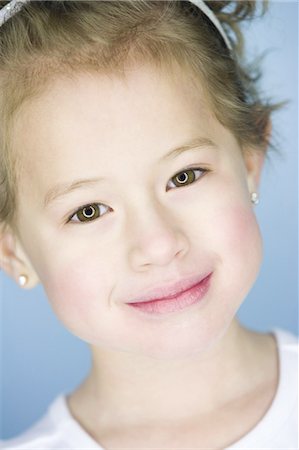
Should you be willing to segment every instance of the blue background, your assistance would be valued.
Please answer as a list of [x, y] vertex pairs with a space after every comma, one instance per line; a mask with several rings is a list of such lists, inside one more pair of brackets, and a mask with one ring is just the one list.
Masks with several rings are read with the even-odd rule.
[[[275, 98], [275, 102], [290, 98], [291, 102], [283, 111], [274, 114], [273, 123], [276, 139], [280, 146], [283, 155], [270, 154], [270, 162], [266, 161], [260, 187], [260, 204], [255, 207], [264, 242], [264, 259], [258, 279], [238, 312], [240, 322], [252, 329], [265, 332], [275, 327], [281, 327], [298, 335], [298, 206], [298, 89], [298, 5], [296, 1], [272, 1], [266, 17], [249, 22], [243, 25], [247, 42], [246, 46], [249, 58], [266, 49], [271, 49], [262, 64], [264, 75], [261, 84], [263, 95]], [[50, 402], [62, 391], [68, 392], [75, 388], [87, 374], [90, 366], [89, 346], [67, 331], [55, 316], [40, 285], [32, 290], [23, 290], [11, 279], [0, 271], [1, 315], [2, 330], [1, 335], [2, 354], [1, 383], [1, 439], [7, 439], [13, 437], [31, 426], [45, 411]]]

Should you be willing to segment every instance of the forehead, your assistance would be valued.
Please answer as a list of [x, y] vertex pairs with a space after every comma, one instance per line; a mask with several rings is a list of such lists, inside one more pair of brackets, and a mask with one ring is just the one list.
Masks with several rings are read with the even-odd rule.
[[[74, 129], [74, 133], [78, 133], [86, 123], [91, 127], [95, 125], [108, 135], [111, 130], [106, 128], [106, 124], [117, 123], [123, 124], [125, 119], [129, 125], [134, 123], [134, 130], [143, 125], [147, 128], [152, 124], [158, 129], [161, 118], [165, 121], [175, 119], [178, 115], [182, 118], [193, 111], [207, 117], [211, 112], [199, 80], [195, 80], [188, 72], [178, 68], [172, 74], [168, 71], [147, 65], [129, 70], [122, 76], [91, 73], [78, 73], [69, 78], [60, 77], [51, 81], [43, 94], [26, 103], [21, 107], [15, 123], [15, 133], [16, 139], [22, 133], [22, 144], [26, 140], [32, 141], [37, 136], [47, 135], [58, 140], [62, 136], [58, 133], [62, 131], [64, 135], [68, 133], [68, 125], [72, 125], [72, 121], [81, 121], [81, 127]], [[122, 126], [116, 131], [121, 131]]]
[[196, 87], [188, 72], [178, 71], [172, 76], [165, 72], [149, 66], [144, 66], [132, 70], [123, 77], [83, 73], [71, 78], [61, 78], [54, 81], [44, 94], [21, 109], [15, 125], [14, 142], [25, 174], [30, 176], [34, 170], [40, 183], [48, 184], [54, 180], [65, 179], [66, 171], [69, 177], [77, 175], [78, 167], [83, 171], [90, 172], [97, 164], [115, 166], [121, 157], [131, 158], [131, 162], [136, 165], [140, 161], [152, 157], [178, 144], [184, 139], [195, 133], [212, 138], [221, 139], [221, 126], [214, 118], [200, 83]]

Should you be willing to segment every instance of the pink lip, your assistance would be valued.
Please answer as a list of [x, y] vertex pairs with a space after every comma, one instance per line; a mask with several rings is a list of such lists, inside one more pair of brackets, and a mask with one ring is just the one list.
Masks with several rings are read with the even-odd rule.
[[180, 310], [199, 302], [203, 298], [207, 292], [209, 288], [210, 283], [209, 283], [212, 273], [211, 273], [196, 284], [186, 289], [168, 297], [160, 298], [152, 300], [144, 300], [137, 302], [132, 302], [128, 303], [128, 306], [133, 307], [143, 312], [150, 314], [163, 314], [172, 312]]
[[196, 275], [179, 281], [171, 285], [166, 285], [155, 288], [148, 291], [145, 295], [139, 296], [130, 300], [129, 304], [133, 303], [137, 303], [169, 299], [173, 298], [185, 291], [196, 285], [206, 278], [212, 272], [200, 276]]

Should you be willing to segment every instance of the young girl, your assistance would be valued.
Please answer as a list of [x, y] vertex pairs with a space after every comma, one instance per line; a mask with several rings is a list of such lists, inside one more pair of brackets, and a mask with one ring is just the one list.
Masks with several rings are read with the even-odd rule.
[[3, 448], [26, 449], [238, 449], [243, 448], [298, 449], [297, 422], [297, 337], [282, 329], [266, 334], [247, 329], [238, 322], [236, 314], [258, 276], [262, 260], [262, 240], [255, 214], [262, 168], [271, 142], [271, 113], [282, 105], [265, 104], [258, 95], [253, 74], [241, 64], [243, 56], [242, 36], [237, 22], [254, 16], [257, 5], [252, 1], [124, 1], [87, 1], [1, 2], [0, 36], [1, 268], [27, 290], [41, 283], [55, 313], [68, 330], [91, 346], [93, 365], [84, 382], [72, 392], [58, 396], [41, 419], [31, 429], [14, 439], [2, 442]]

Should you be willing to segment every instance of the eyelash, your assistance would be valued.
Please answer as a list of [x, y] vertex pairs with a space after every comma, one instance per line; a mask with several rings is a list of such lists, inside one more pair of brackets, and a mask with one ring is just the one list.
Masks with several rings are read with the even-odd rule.
[[[72, 221], [71, 219], [86, 208], [92, 206], [93, 209], [95, 209], [93, 205], [101, 205], [106, 207], [104, 208], [108, 210], [112, 209], [107, 206], [100, 203], [89, 203], [85, 205], [83, 205], [78, 209], [70, 216], [69, 217], [66, 223], [81, 223], [81, 224], [94, 222], [97, 219], [103, 217], [100, 215], [95, 219], [83, 221], [77, 220], [79, 221]], [[176, 173], [170, 180], [174, 179], [180, 175], [185, 173], [191, 171], [191, 172], [198, 171], [202, 172], [202, 176], [199, 177], [189, 184], [191, 184], [192, 185], [193, 184], [202, 178], [205, 174], [205, 173], [210, 172], [210, 169], [206, 169], [201, 167], [191, 167], [184, 169], [181, 171]], [[190, 186], [189, 185], [188, 183], [187, 185], [182, 185], [182, 187], [186, 186]], [[179, 186], [174, 186], [177, 187]]]

